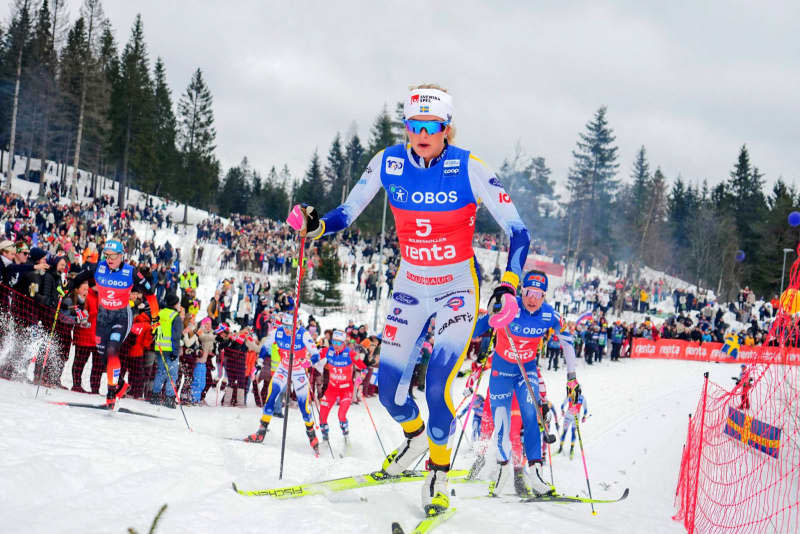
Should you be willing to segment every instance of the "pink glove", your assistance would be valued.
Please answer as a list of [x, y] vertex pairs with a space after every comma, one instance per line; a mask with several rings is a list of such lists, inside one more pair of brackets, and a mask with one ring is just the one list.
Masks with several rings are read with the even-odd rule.
[[495, 291], [489, 302], [489, 313], [490, 311], [489, 325], [495, 329], [502, 329], [506, 327], [513, 321], [519, 310], [513, 288], [506, 284], [501, 284]]
[[301, 206], [297, 203], [292, 209], [286, 221], [294, 230], [299, 231], [302, 229], [305, 223], [305, 217], [302, 210]]

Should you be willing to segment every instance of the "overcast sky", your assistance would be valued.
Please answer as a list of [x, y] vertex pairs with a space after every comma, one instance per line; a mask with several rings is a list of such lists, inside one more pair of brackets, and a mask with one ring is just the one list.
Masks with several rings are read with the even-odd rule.
[[526, 156], [544, 156], [558, 182], [565, 180], [578, 134], [599, 107], [606, 104], [619, 149], [620, 174], [627, 180], [637, 148], [646, 145], [652, 167], [660, 166], [667, 176], [715, 182], [727, 177], [743, 142], [770, 184], [780, 175], [791, 183], [800, 178], [800, 71], [800, 2], [693, 2], [626, 2], [322, 1], [105, 0], [104, 6], [122, 50], [137, 12], [142, 14], [151, 65], [162, 56], [176, 103], [193, 70], [200, 66], [213, 93], [219, 158], [226, 169], [246, 155], [254, 166], [264, 172], [285, 162], [296, 175], [304, 172], [316, 147], [323, 159], [336, 132], [346, 132], [354, 119], [365, 144], [372, 121], [385, 103], [391, 107], [405, 96], [409, 83], [438, 82], [454, 95], [457, 144], [474, 152], [495, 169], [520, 145]]

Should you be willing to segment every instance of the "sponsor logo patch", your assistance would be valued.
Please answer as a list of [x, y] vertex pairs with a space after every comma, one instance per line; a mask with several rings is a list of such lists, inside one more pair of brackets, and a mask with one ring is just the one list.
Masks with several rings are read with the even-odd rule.
[[[399, 318], [397, 314], [391, 314], [387, 316], [387, 320], [393, 322], [404, 325], [405, 325], [409, 324], [407, 320], [400, 317]], [[400, 310], [399, 308], [395, 308], [395, 310]]]
[[430, 191], [424, 192], [416, 191], [411, 194], [411, 201], [416, 204], [441, 204], [454, 203], [458, 202], [458, 196], [456, 191], [452, 190], [450, 191], [442, 191], [434, 192]]
[[408, 192], [403, 187], [395, 185], [390, 185], [389, 191], [390, 191], [393, 200], [397, 202], [406, 202], [408, 199]]
[[458, 290], [450, 291], [440, 296], [434, 298], [434, 302], [438, 302], [453, 295], [466, 294], [473, 294], [474, 291], [471, 289], [466, 289], [462, 290]]
[[449, 307], [454, 311], [458, 311], [462, 307], [463, 307], [465, 303], [465, 299], [461, 296], [453, 296], [446, 302], [445, 306]]
[[394, 175], [398, 175], [398, 176], [403, 174], [404, 162], [403, 158], [393, 157], [387, 157], [385, 165], [385, 170], [387, 174]]
[[385, 325], [383, 336], [384, 341], [394, 342], [396, 339], [397, 327], [390, 325]]
[[402, 304], [411, 305], [416, 305], [420, 302], [416, 298], [411, 295], [405, 293], [399, 292], [393, 292], [392, 296], [394, 300]]
[[495, 177], [491, 177], [489, 180], [489, 184], [499, 188], [503, 188], [504, 187], [502, 183], [499, 179]]
[[421, 276], [408, 272], [406, 274], [407, 279], [413, 282], [418, 283], [424, 285], [439, 285], [450, 282], [454, 279], [453, 275], [449, 274], [441, 276], [437, 276], [431, 277]]
[[[455, 324], [463, 322], [471, 323], [474, 317], [471, 313], [463, 313], [451, 317], [439, 327], [437, 331], [437, 335], [441, 335], [446, 329]], [[460, 297], [453, 297], [456, 298], [462, 298]]]
[[443, 164], [445, 168], [456, 167], [460, 167], [460, 160], [458, 159], [446, 159], [448, 160], [444, 160], [444, 164]]

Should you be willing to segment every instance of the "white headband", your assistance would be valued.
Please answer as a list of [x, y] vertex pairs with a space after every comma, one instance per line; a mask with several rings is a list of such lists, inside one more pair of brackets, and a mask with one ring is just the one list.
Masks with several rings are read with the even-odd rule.
[[434, 115], [442, 118], [448, 121], [452, 120], [453, 110], [453, 101], [452, 96], [440, 90], [428, 88], [426, 89], [415, 89], [410, 92], [404, 104], [404, 118], [408, 119], [416, 115]]

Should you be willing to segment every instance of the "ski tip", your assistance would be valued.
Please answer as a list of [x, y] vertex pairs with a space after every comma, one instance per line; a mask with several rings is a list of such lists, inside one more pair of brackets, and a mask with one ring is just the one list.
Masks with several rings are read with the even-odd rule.
[[392, 525], [392, 534], [404, 534], [404, 532], [401, 526], [398, 522], [393, 522]]
[[238, 493], [239, 490], [238, 489], [235, 483], [236, 482], [232, 482], [232, 489], [236, 492]]
[[623, 499], [627, 498], [629, 494], [629, 488], [625, 488], [625, 489], [621, 497], [620, 496], [620, 500]]

